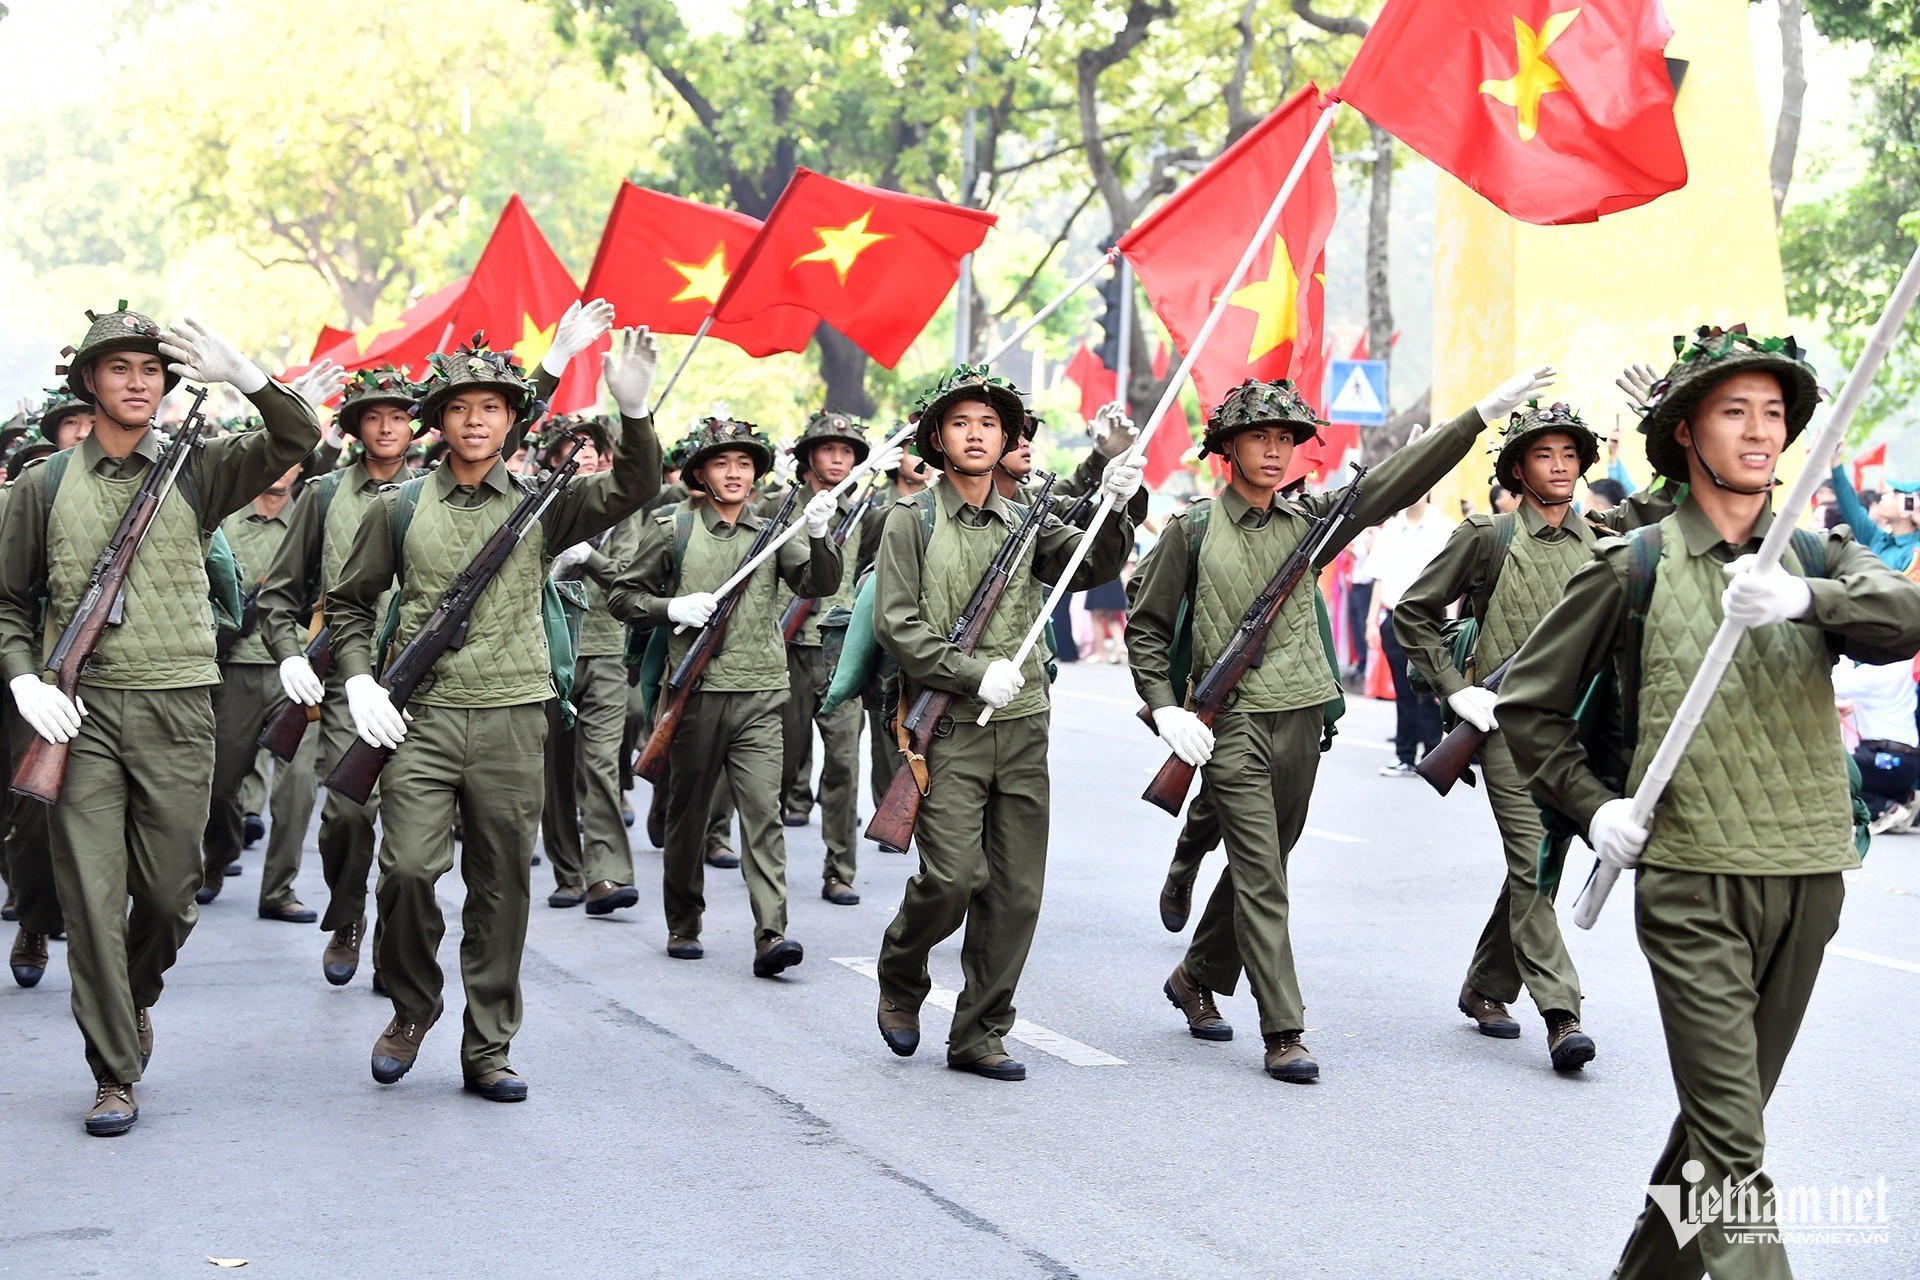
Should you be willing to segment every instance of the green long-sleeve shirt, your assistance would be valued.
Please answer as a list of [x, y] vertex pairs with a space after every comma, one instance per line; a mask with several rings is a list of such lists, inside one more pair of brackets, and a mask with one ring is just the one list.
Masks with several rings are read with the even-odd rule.
[[[668, 624], [667, 607], [674, 595], [715, 589], [720, 583], [676, 583], [676, 570], [673, 521], [656, 514], [639, 531], [638, 544], [631, 559], [609, 586], [607, 604], [614, 617], [634, 627], [645, 629]], [[795, 536], [780, 547], [773, 560], [776, 574], [793, 594], [814, 597], [831, 595], [839, 585], [843, 557], [829, 535], [816, 538], [804, 534]], [[726, 534], [725, 523], [710, 501], [696, 500], [693, 509], [708, 531]], [[751, 541], [771, 516], [760, 515], [751, 505], [742, 509], [736, 528]]]
[[[307, 626], [318, 602], [318, 567], [322, 559], [326, 521], [316, 492], [304, 485], [286, 512], [287, 534], [266, 574], [257, 605], [260, 634], [276, 663], [304, 652]], [[369, 495], [387, 484], [409, 480], [416, 472], [403, 466], [390, 482], [374, 478], [358, 460], [344, 469], [333, 501], [348, 501], [347, 493]]]
[[[242, 509], [281, 475], [307, 456], [321, 437], [314, 410], [283, 385], [271, 380], [248, 398], [261, 415], [262, 429], [209, 439], [188, 458], [183, 470], [199, 500], [199, 522], [204, 535], [210, 536], [227, 516]], [[14, 486], [0, 523], [0, 670], [8, 680], [39, 671], [42, 663], [38, 591], [47, 567], [45, 467], [42, 463], [26, 469]], [[161, 457], [161, 442], [150, 427], [126, 458], [111, 458], [102, 451], [95, 435], [74, 446], [72, 464], [115, 479], [138, 477]], [[96, 432], [120, 432], [120, 427], [103, 421]]]
[[[1189, 597], [1192, 558], [1185, 513], [1172, 517], [1152, 551], [1142, 560], [1129, 584], [1128, 657], [1137, 691], [1151, 710], [1181, 705], [1184, 692], [1172, 689], [1170, 667], [1180, 604]], [[1325, 547], [1315, 568], [1322, 568], [1361, 531], [1416, 501], [1465, 457], [1486, 425], [1473, 408], [1371, 468], [1364, 480], [1350, 520]], [[1269, 508], [1258, 511], [1231, 487], [1219, 496], [1213, 519], [1222, 518], [1261, 528], [1272, 518], [1297, 523], [1300, 534], [1286, 544], [1290, 550], [1313, 522], [1337, 505], [1344, 488], [1287, 499], [1275, 495]], [[1252, 595], [1234, 605], [1240, 611], [1252, 602]], [[1269, 654], [1267, 661], [1285, 661], [1283, 654]]]
[[[1593, 773], [1578, 742], [1574, 714], [1587, 683], [1618, 654], [1628, 638], [1627, 613], [1628, 541], [1614, 538], [1600, 544], [1595, 559], [1573, 576], [1560, 603], [1550, 611], [1510, 665], [1495, 712], [1517, 766], [1533, 793], [1587, 829], [1598, 806], [1618, 797]], [[1797, 622], [1812, 623], [1845, 640], [1843, 652], [1867, 662], [1899, 661], [1920, 649], [1920, 587], [1888, 569], [1843, 527], [1825, 534], [1828, 576], [1808, 579], [1813, 605]], [[1690, 556], [1709, 555], [1724, 563], [1758, 549], [1773, 516], [1764, 513], [1749, 539], [1737, 545], [1724, 542], [1706, 514], [1691, 502], [1681, 504], [1674, 515]], [[1713, 751], [1713, 743], [1695, 738], [1689, 751]]]

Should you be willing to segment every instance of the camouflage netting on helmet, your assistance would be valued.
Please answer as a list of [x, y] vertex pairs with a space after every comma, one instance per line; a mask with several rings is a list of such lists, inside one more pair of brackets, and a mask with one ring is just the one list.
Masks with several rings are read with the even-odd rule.
[[1577, 411], [1562, 401], [1543, 407], [1536, 398], [1513, 413], [1502, 432], [1489, 441], [1489, 447], [1496, 454], [1495, 477], [1503, 486], [1510, 488], [1511, 473], [1535, 442], [1549, 435], [1562, 434], [1572, 439], [1578, 451], [1579, 469], [1582, 474], [1596, 464], [1599, 457], [1599, 437]]
[[942, 415], [953, 405], [968, 400], [983, 401], [995, 409], [1004, 430], [1007, 450], [1017, 445], [1028, 414], [1021, 393], [1013, 383], [992, 373], [989, 366], [962, 364], [945, 374], [916, 400], [910, 419], [917, 427], [913, 445], [919, 456], [934, 466], [944, 466], [944, 458], [938, 449], [937, 436]]
[[336, 416], [336, 424], [343, 433], [358, 435], [362, 410], [378, 405], [390, 405], [412, 411], [420, 398], [423, 389], [408, 379], [403, 371], [389, 363], [376, 368], [357, 371], [345, 383], [343, 400]]
[[1803, 431], [1822, 395], [1814, 369], [1793, 337], [1754, 337], [1742, 323], [1727, 330], [1703, 325], [1691, 335], [1677, 335], [1674, 340], [1676, 359], [1665, 376], [1651, 387], [1647, 403], [1636, 410], [1643, 416], [1639, 429], [1645, 437], [1649, 464], [1660, 474], [1683, 482], [1689, 477], [1685, 450], [1674, 437], [1674, 429], [1691, 414], [1714, 387], [1732, 375], [1745, 372], [1771, 373], [1778, 379], [1786, 404], [1788, 445]]
[[1280, 425], [1290, 428], [1296, 445], [1313, 439], [1325, 423], [1320, 420], [1292, 382], [1284, 379], [1274, 381], [1248, 379], [1231, 390], [1208, 419], [1200, 452], [1226, 456], [1225, 444], [1234, 436], [1254, 427]]
[[856, 465], [866, 459], [870, 452], [870, 445], [864, 433], [864, 424], [856, 417], [837, 411], [826, 410], [816, 413], [810, 418], [798, 439], [790, 447], [789, 451], [802, 468], [809, 465], [808, 460], [815, 446], [823, 442], [837, 440], [848, 444], [854, 451]]
[[[91, 406], [95, 399], [85, 386], [83, 374], [99, 356], [119, 351], [133, 351], [160, 357], [160, 326], [147, 315], [129, 310], [126, 300], [122, 299], [114, 312], [100, 314], [88, 309], [89, 329], [79, 346], [63, 348], [67, 363], [56, 366], [55, 372], [66, 377], [68, 389]], [[164, 390], [170, 392], [181, 378], [169, 369], [164, 371]]]
[[706, 461], [726, 450], [744, 451], [753, 461], [756, 482], [772, 469], [775, 452], [769, 439], [755, 424], [718, 417], [708, 417], [675, 447], [681, 454], [682, 481], [691, 489], [706, 492], [706, 487], [697, 472]]
[[541, 409], [533, 384], [512, 351], [494, 351], [487, 346], [484, 333], [475, 333], [470, 343], [451, 353], [437, 352], [428, 357], [429, 373], [417, 388], [421, 396], [418, 408], [419, 420], [429, 429], [439, 428], [441, 412], [452, 398], [466, 391], [492, 389], [501, 392], [515, 416], [515, 425], [523, 426], [537, 417]]

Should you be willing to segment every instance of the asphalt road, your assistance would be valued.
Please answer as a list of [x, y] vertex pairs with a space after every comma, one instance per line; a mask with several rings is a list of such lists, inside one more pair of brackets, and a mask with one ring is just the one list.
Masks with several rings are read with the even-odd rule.
[[[732, 873], [710, 873], [704, 962], [667, 959], [654, 853], [636, 830], [641, 906], [602, 920], [544, 907], [551, 871], [540, 867], [524, 972], [527, 1013], [513, 1061], [533, 1087], [529, 1103], [499, 1107], [460, 1092], [457, 984], [415, 1070], [397, 1087], [372, 1084], [366, 1063], [388, 1007], [369, 995], [367, 967], [347, 989], [321, 981], [319, 931], [255, 919], [259, 851], [201, 919], [155, 1013], [157, 1045], [130, 1136], [91, 1140], [78, 1123], [92, 1096], [60, 956], [38, 990], [0, 989], [0, 1276], [213, 1275], [208, 1258], [247, 1259], [249, 1276], [1000, 1276], [1603, 1277], [1624, 1240], [1676, 1105], [1625, 892], [1591, 934], [1571, 929], [1599, 1058], [1574, 1079], [1550, 1071], [1541, 1021], [1523, 998], [1521, 1041], [1482, 1039], [1453, 1008], [1464, 967], [1500, 882], [1500, 854], [1483, 798], [1470, 790], [1442, 800], [1416, 780], [1382, 779], [1391, 707], [1356, 703], [1321, 770], [1309, 833], [1292, 858], [1295, 943], [1321, 1082], [1293, 1087], [1265, 1077], [1251, 997], [1221, 1000], [1240, 1037], [1226, 1045], [1192, 1040], [1159, 988], [1183, 948], [1154, 910], [1177, 822], [1135, 798], [1163, 756], [1139, 725], [1123, 668], [1066, 667], [1053, 714], [1054, 809], [1046, 906], [1019, 998], [1030, 1079], [998, 1084], [943, 1069], [944, 1013], [928, 1008], [921, 1054], [894, 1059], [873, 1027], [877, 988], [866, 973], [910, 866], [864, 847], [857, 907], [817, 899], [818, 825], [789, 831], [793, 925], [808, 958], [783, 981], [753, 979], [746, 889]], [[1800, 1275], [1909, 1278], [1920, 1273], [1920, 1170], [1907, 1017], [1920, 997], [1920, 835], [1883, 838], [1851, 885], [1843, 927], [1768, 1117], [1770, 1170], [1782, 1187], [1887, 1186], [1885, 1241], [1795, 1246]], [[459, 880], [447, 878], [444, 965], [456, 972]], [[958, 987], [958, 940], [935, 952], [935, 983]], [[311, 846], [299, 886], [316, 906], [323, 892]]]

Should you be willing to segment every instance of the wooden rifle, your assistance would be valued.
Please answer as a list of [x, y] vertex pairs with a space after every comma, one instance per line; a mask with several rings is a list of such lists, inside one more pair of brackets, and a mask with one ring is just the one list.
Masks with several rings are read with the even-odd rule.
[[[834, 529], [831, 536], [835, 546], [844, 549], [846, 543], [865, 515], [877, 501], [879, 487], [885, 477], [876, 475], [874, 480], [843, 516]], [[796, 596], [786, 607], [781, 616], [779, 624], [784, 642], [791, 645], [805, 624], [817, 610], [820, 601], [816, 598]], [[851, 572], [843, 568], [843, 572], [851, 579]]]
[[219, 631], [216, 637], [216, 660], [223, 663], [229, 660], [233, 650], [241, 640], [253, 634], [257, 630], [258, 618], [257, 613], [259, 596], [264, 585], [263, 581], [256, 581], [243, 598], [241, 613], [237, 628]]
[[[1429, 783], [1442, 796], [1447, 795], [1456, 781], [1464, 778], [1469, 786], [1476, 785], [1468, 766], [1491, 734], [1465, 719], [1459, 721], [1440, 743], [1414, 766], [1415, 773]], [[1483, 681], [1479, 682], [1479, 687], [1497, 692], [1513, 660], [1511, 656]]]
[[[284, 763], [291, 763], [301, 744], [308, 725], [320, 718], [320, 708], [284, 699], [268, 721], [255, 744]], [[322, 626], [306, 647], [304, 654], [314, 673], [324, 681], [331, 668], [330, 626]]]

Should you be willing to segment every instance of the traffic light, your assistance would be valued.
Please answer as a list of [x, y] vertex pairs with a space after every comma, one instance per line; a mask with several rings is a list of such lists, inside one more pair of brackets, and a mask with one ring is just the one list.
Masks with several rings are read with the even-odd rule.
[[1122, 273], [1117, 269], [1098, 286], [1098, 292], [1104, 304], [1099, 323], [1102, 336], [1095, 352], [1108, 371], [1117, 371], [1120, 363], [1120, 345], [1124, 338], [1122, 331], [1122, 309], [1121, 302], [1123, 286]]

